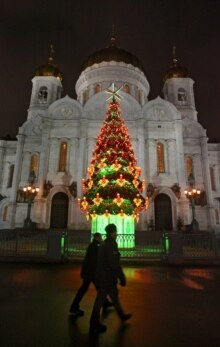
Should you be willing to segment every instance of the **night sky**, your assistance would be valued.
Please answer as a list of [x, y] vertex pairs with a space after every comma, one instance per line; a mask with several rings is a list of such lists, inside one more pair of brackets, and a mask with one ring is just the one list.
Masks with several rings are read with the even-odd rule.
[[64, 97], [67, 93], [70, 97], [75, 97], [75, 85], [83, 62], [92, 53], [107, 46], [109, 42], [112, 24], [115, 24], [117, 41], [119, 46], [137, 56], [144, 66], [151, 90], [149, 96], [150, 100], [162, 94], [162, 79], [165, 72], [170, 66], [172, 61], [172, 46], [176, 44], [178, 62], [189, 69], [195, 82], [194, 89], [199, 121], [207, 131], [209, 139], [220, 138], [220, 115], [219, 111], [220, 85], [220, 0], [184, 0], [180, 1], [158, 0], [151, 1], [143, 0], [126, 1], [122, 0], [102, 1], [94, 0], [62, 1], [53, 0], [35, 1], [31, 0], [9, 1], [1, 0], [0, 7], [0, 75], [1, 79], [0, 88], [0, 137], [9, 134], [15, 138], [19, 128], [26, 119], [31, 95], [31, 80], [38, 66], [47, 62], [49, 51], [49, 45], [53, 42], [55, 49], [55, 62], [63, 74]]

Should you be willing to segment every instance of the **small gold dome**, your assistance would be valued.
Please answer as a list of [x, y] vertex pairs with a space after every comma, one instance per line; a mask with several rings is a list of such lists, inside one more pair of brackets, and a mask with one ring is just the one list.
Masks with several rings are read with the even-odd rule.
[[81, 71], [85, 70], [86, 68], [98, 63], [105, 62], [115, 61], [118, 62], [124, 62], [124, 63], [133, 65], [133, 66], [138, 68], [143, 72], [145, 73], [144, 68], [139, 59], [129, 52], [126, 51], [120, 48], [116, 45], [116, 39], [114, 35], [112, 35], [111, 38], [110, 44], [109, 46], [94, 53], [88, 57], [82, 66]]
[[53, 76], [61, 80], [62, 80], [62, 74], [61, 72], [54, 63], [53, 55], [54, 51], [53, 46], [52, 44], [50, 47], [50, 52], [48, 60], [48, 63], [40, 66], [37, 69], [35, 73], [35, 76], [46, 76], [48, 77]]
[[191, 73], [190, 72], [186, 67], [180, 66], [178, 65], [178, 61], [176, 57], [176, 48], [174, 45], [173, 50], [173, 63], [171, 67], [167, 70], [163, 78], [164, 83], [167, 79], [174, 78], [184, 78], [191, 77]]

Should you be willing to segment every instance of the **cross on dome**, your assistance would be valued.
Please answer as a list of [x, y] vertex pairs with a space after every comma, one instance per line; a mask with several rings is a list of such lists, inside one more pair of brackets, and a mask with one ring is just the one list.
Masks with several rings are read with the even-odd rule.
[[116, 99], [121, 100], [122, 97], [119, 94], [120, 90], [121, 92], [122, 86], [121, 87], [117, 89], [116, 87], [115, 89], [115, 86], [114, 81], [111, 86], [111, 90], [109, 87], [106, 91], [106, 93], [110, 94], [110, 95], [107, 99], [106, 101], [113, 99], [111, 100], [115, 101]]

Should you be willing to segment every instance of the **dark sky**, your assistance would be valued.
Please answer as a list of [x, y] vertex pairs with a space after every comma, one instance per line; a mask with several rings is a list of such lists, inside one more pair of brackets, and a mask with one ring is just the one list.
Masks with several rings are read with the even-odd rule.
[[189, 69], [195, 82], [194, 88], [199, 121], [207, 131], [209, 138], [220, 137], [220, 115], [219, 111], [220, 85], [220, 0], [184, 0], [180, 1], [166, 0], [135, 0], [131, 1], [119, 0], [106, 1], [92, 0], [51, 0], [37, 1], [29, 0], [11, 1], [0, 0], [0, 75], [1, 79], [0, 88], [0, 136], [10, 135], [15, 136], [18, 131], [18, 127], [26, 120], [32, 87], [31, 80], [38, 66], [47, 62], [50, 42], [55, 45], [55, 62], [63, 74], [64, 95], [75, 96], [75, 83], [79, 75], [82, 63], [90, 54], [108, 45], [111, 31], [111, 25], [115, 23], [117, 40], [120, 47], [131, 52], [138, 57], [144, 66], [151, 89], [149, 99], [161, 96], [162, 82], [162, 77], [171, 64], [173, 44], [177, 46], [177, 56], [179, 63]]

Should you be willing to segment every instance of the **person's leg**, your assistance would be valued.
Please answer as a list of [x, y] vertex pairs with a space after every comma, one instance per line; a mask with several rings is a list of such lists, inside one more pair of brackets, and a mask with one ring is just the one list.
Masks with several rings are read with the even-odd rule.
[[79, 305], [83, 297], [87, 291], [91, 282], [90, 280], [83, 280], [82, 284], [78, 290], [76, 295], [70, 307], [70, 312], [72, 312], [76, 310], [79, 310]]
[[122, 318], [124, 315], [125, 314], [123, 310], [119, 301], [118, 290], [116, 285], [114, 286], [110, 288], [109, 287], [108, 293], [111, 300], [116, 310], [116, 311], [120, 318]]
[[96, 328], [94, 327], [100, 326], [100, 313], [101, 307], [102, 307], [107, 295], [107, 293], [105, 289], [99, 289], [97, 293], [97, 295], [94, 303], [92, 312], [90, 320], [90, 330]]
[[[103, 304], [103, 309], [106, 310], [108, 308], [113, 306], [113, 303], [110, 301], [109, 300], [107, 296], [106, 297], [106, 298]], [[93, 282], [94, 285], [97, 291], [97, 293], [99, 289], [95, 282]]]
[[129, 314], [125, 314], [124, 311], [121, 306], [119, 299], [117, 286], [116, 285], [110, 288], [109, 287], [108, 293], [112, 302], [115, 307], [117, 313], [122, 321], [126, 321], [132, 317], [132, 314], [128, 313]]

